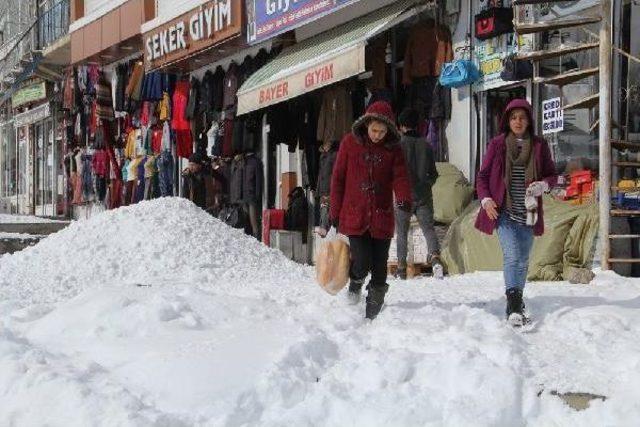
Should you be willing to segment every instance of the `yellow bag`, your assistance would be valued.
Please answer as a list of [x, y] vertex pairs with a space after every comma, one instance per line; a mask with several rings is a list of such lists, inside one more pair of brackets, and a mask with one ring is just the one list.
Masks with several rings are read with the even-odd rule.
[[349, 279], [349, 267], [350, 261], [349, 246], [345, 241], [338, 238], [328, 239], [322, 243], [316, 258], [316, 272], [317, 280], [321, 287], [327, 292], [332, 295], [336, 295], [347, 283]]
[[166, 91], [164, 92], [163, 93], [163, 97], [159, 105], [159, 118], [161, 121], [165, 121], [170, 119], [170, 102], [169, 95]]

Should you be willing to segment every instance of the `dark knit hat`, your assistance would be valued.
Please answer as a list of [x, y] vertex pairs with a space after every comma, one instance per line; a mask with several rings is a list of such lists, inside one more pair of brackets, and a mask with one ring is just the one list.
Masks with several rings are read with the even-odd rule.
[[395, 123], [395, 115], [391, 106], [387, 101], [376, 101], [368, 107], [364, 115], [357, 119], [353, 124], [352, 129], [355, 134], [366, 134], [366, 126], [373, 120], [381, 122], [387, 126], [388, 130], [387, 136], [389, 142], [397, 142], [400, 138], [400, 134]]
[[419, 117], [418, 113], [415, 109], [409, 108], [405, 108], [401, 113], [398, 119], [399, 125], [403, 126], [410, 129], [417, 129], [419, 122]]

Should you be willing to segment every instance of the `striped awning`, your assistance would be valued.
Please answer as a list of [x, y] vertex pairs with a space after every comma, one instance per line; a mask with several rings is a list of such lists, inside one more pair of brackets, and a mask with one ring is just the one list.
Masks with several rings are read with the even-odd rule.
[[238, 115], [244, 114], [297, 97], [303, 94], [365, 72], [365, 48], [367, 40], [415, 14], [417, 10], [416, 4], [423, 3], [418, 0], [400, 0], [389, 6], [380, 9], [362, 17], [303, 41], [282, 51], [279, 56], [249, 77], [238, 91]]

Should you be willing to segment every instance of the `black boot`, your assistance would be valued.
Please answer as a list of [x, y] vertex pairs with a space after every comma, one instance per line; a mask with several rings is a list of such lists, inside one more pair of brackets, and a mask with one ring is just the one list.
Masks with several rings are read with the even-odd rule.
[[524, 310], [523, 293], [521, 289], [515, 288], [511, 288], [506, 291], [507, 304], [506, 309], [506, 316], [509, 322], [516, 326], [521, 326], [525, 321]]
[[396, 276], [398, 279], [405, 280], [407, 279], [407, 271], [406, 267], [398, 267], [398, 268], [396, 272]]
[[372, 320], [376, 318], [380, 311], [384, 303], [384, 299], [385, 295], [388, 290], [389, 285], [385, 283], [383, 286], [378, 286], [374, 287], [369, 284], [367, 288], [368, 292], [366, 300], [366, 310], [365, 317]]

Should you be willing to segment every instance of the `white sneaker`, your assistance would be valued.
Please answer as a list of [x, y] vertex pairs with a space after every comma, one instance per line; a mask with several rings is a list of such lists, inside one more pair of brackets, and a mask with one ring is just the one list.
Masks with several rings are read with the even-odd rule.
[[445, 279], [444, 278], [444, 272], [442, 264], [438, 262], [436, 262], [432, 264], [432, 269], [433, 277], [439, 280]]

